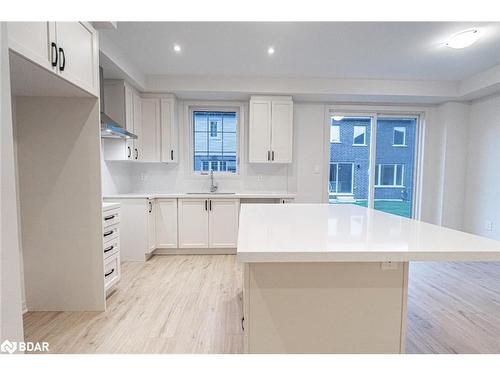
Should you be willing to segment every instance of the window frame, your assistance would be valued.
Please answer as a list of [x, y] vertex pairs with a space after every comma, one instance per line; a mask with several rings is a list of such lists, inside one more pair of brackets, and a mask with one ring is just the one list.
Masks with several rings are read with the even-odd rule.
[[188, 174], [194, 178], [206, 178], [210, 170], [206, 171], [194, 171], [194, 129], [193, 112], [236, 112], [236, 173], [224, 171], [214, 171], [214, 175], [218, 178], [226, 179], [239, 178], [242, 173], [244, 163], [241, 162], [241, 155], [244, 155], [244, 150], [241, 149], [244, 143], [242, 139], [244, 132], [244, 104], [240, 102], [184, 102], [185, 112], [185, 128], [187, 140], [189, 145], [187, 157], [188, 161], [186, 164]]
[[[406, 138], [406, 127], [402, 126], [394, 126], [393, 129], [393, 135], [392, 146], [395, 147], [407, 147]], [[395, 137], [396, 129], [402, 129], [403, 135], [403, 143], [401, 144], [396, 144], [395, 141]], [[399, 131], [401, 130], [398, 130]]]
[[[353, 125], [353, 138], [352, 145], [356, 147], [360, 147], [367, 146], [367, 126], [363, 125]], [[355, 143], [355, 137], [356, 139], [355, 133], [355, 129], [357, 128], [364, 128], [363, 139], [363, 144], [359, 144]]]
[[[379, 163], [381, 164], [376, 164], [375, 169], [376, 169], [374, 185], [375, 188], [405, 188], [404, 182], [405, 164], [401, 163]], [[393, 185], [383, 185], [380, 183], [382, 179], [381, 176], [382, 166], [394, 166], [393, 173]], [[397, 184], [397, 167], [401, 165], [401, 184]]]

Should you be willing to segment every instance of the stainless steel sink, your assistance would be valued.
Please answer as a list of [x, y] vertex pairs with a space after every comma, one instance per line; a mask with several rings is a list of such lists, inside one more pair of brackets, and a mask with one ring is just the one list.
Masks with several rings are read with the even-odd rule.
[[237, 194], [234, 192], [216, 192], [212, 193], [208, 192], [188, 192], [185, 194], [192, 195], [232, 195]]

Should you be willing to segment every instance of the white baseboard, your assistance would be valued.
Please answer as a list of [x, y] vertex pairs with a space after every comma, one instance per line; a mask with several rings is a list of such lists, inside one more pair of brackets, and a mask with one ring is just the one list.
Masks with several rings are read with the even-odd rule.
[[208, 248], [196, 249], [190, 249], [173, 248], [169, 249], [157, 249], [150, 254], [155, 255], [236, 255], [236, 248], [217, 248], [219, 249], [214, 248], [206, 249]]

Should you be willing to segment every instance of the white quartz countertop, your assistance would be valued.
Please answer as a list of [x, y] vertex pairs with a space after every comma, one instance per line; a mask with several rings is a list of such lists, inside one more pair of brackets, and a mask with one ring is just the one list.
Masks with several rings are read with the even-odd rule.
[[317, 262], [426, 261], [500, 261], [500, 242], [486, 238], [386, 213], [350, 204], [292, 204], [288, 205], [268, 204], [242, 205], [240, 216], [237, 255], [239, 262]]
[[213, 194], [209, 193], [195, 193], [179, 192], [177, 193], [134, 193], [118, 194], [104, 195], [103, 199], [122, 199], [147, 198], [151, 199], [160, 198], [232, 198], [266, 198], [277, 199], [281, 198], [285, 199], [289, 198], [293, 198], [297, 195], [295, 193], [281, 192], [246, 192], [226, 193], [222, 192]]
[[112, 209], [118, 208], [120, 207], [120, 203], [114, 202], [102, 202], [102, 210], [105, 211]]

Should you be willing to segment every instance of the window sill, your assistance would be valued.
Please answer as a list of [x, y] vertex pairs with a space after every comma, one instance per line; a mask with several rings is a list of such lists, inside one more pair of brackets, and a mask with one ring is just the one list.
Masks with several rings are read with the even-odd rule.
[[378, 188], [405, 188], [405, 186], [403, 185], [376, 185], [373, 187]]
[[397, 145], [393, 144], [392, 146], [395, 147], [408, 147], [408, 145]]

